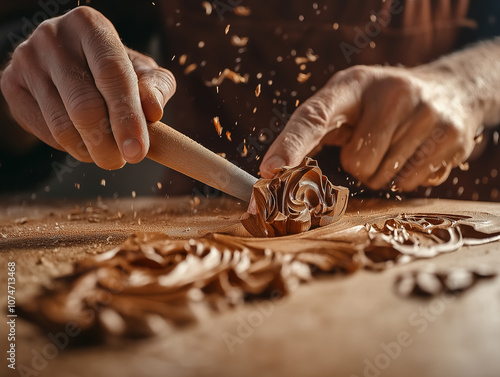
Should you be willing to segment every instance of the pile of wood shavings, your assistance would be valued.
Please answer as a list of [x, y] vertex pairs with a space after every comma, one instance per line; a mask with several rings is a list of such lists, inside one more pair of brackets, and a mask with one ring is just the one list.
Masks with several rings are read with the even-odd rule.
[[[174, 240], [161, 233], [134, 235], [117, 247], [100, 255], [77, 262], [72, 273], [55, 281], [55, 288], [46, 290], [37, 297], [22, 305], [23, 316], [53, 331], [63, 329], [67, 323], [73, 322], [84, 332], [94, 337], [125, 336], [149, 336], [163, 333], [175, 326], [191, 323], [204, 318], [211, 313], [231, 307], [253, 298], [274, 298], [287, 294], [301, 283], [310, 279], [315, 273], [354, 272], [357, 268], [382, 269], [392, 265], [456, 250], [465, 245], [473, 245], [500, 240], [499, 218], [487, 214], [478, 221], [469, 216], [426, 214], [414, 214], [365, 218], [366, 223], [342, 222], [290, 237], [264, 239], [237, 237], [221, 234], [195, 240]], [[486, 225], [496, 225], [496, 232], [479, 230]], [[391, 239], [387, 236], [391, 232], [397, 235]]]

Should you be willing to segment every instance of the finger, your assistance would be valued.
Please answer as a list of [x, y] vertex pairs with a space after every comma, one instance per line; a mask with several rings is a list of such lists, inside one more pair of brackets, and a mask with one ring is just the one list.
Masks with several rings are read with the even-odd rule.
[[417, 100], [405, 80], [398, 77], [390, 77], [376, 81], [377, 85], [367, 88], [364, 94], [362, 115], [354, 130], [351, 140], [341, 151], [341, 162], [345, 170], [357, 177], [363, 182], [367, 182], [377, 171], [389, 148], [395, 132], [398, 126], [407, 121], [417, 105]]
[[352, 137], [354, 129], [351, 125], [343, 123], [326, 134], [324, 138], [322, 139], [321, 144], [331, 145], [338, 146], [342, 146], [348, 144]]
[[355, 68], [342, 72], [334, 76], [327, 85], [316, 94], [301, 105], [294, 113], [284, 129], [271, 146], [266, 154], [260, 167], [261, 175], [265, 177], [271, 177], [275, 168], [286, 165], [295, 166], [314, 148], [331, 129], [337, 128], [344, 123], [353, 124], [357, 119], [360, 109], [362, 87], [364, 87], [367, 75], [364, 67], [355, 67]]
[[85, 31], [92, 25], [92, 32], [83, 34], [81, 45], [82, 50], [94, 79], [95, 84], [105, 101], [114, 137], [124, 159], [129, 162], [134, 163], [141, 161], [145, 156], [149, 148], [149, 140], [144, 113], [141, 106], [137, 76], [134, 71], [132, 64], [118, 35], [112, 24], [99, 13], [86, 7], [78, 7], [74, 11], [82, 8], [83, 14], [76, 19], [80, 30]]
[[125, 163], [111, 133], [105, 101], [95, 85], [91, 73], [85, 64], [85, 60], [78, 45], [73, 43], [64, 49], [60, 48], [61, 41], [52, 22], [46, 22], [38, 27], [34, 43], [43, 44], [45, 48], [50, 50], [52, 54], [44, 54], [43, 50], [37, 49], [37, 60], [42, 71], [47, 72], [50, 77], [49, 82], [42, 85], [36, 85], [37, 77], [32, 74], [33, 70], [28, 70], [26, 82], [35, 87], [36, 97], [48, 126], [56, 140], [76, 158], [93, 161], [99, 166], [106, 169], [116, 169], [122, 167]]
[[395, 181], [397, 188], [403, 191], [413, 191], [419, 186], [425, 185], [429, 179], [435, 177], [436, 173], [441, 174], [449, 173], [454, 165], [454, 160], [458, 150], [456, 146], [448, 143], [438, 144], [431, 139], [427, 139], [417, 150], [412, 157], [410, 157], [405, 166], [398, 174]]
[[366, 183], [369, 188], [376, 190], [381, 189], [393, 181], [395, 176], [400, 172], [410, 158], [424, 141], [428, 138], [431, 133], [431, 127], [434, 125], [432, 112], [428, 111], [426, 107], [419, 107], [413, 116], [409, 118], [406, 122], [395, 131], [390, 147], [379, 166], [376, 172]]
[[48, 79], [42, 81], [38, 81], [37, 85], [33, 85], [32, 92], [33, 97], [37, 102], [43, 117], [45, 123], [44, 128], [48, 128], [54, 140], [75, 158], [81, 161], [88, 162], [93, 161], [85, 144], [69, 117], [59, 93], [53, 83]]
[[[11, 67], [4, 71], [2, 78], [2, 91], [11, 110], [11, 114], [17, 123], [28, 132], [32, 134], [45, 143], [61, 151], [67, 151], [67, 149], [56, 140], [47, 125], [46, 117], [42, 112], [38, 99], [46, 100], [51, 95], [46, 88], [54, 85], [46, 78], [44, 79], [44, 74], [35, 67], [33, 71], [26, 69], [14, 72]], [[52, 107], [55, 111], [54, 115], [47, 117], [58, 121], [57, 108]], [[74, 153], [74, 157], [84, 159], [79, 153]], [[32, 78], [26, 78], [30, 73], [32, 74]]]
[[163, 116], [163, 108], [176, 91], [176, 82], [173, 74], [169, 71], [160, 67], [153, 59], [132, 50], [127, 49], [135, 71], [139, 80], [139, 90], [142, 107], [147, 120], [151, 122], [159, 121]]
[[53, 81], [58, 91], [57, 95], [62, 99], [63, 105], [67, 113], [67, 127], [75, 130], [79, 134], [82, 141], [87, 148], [93, 162], [100, 167], [104, 169], [112, 170], [121, 168], [125, 163], [120, 151], [112, 134], [105, 101], [93, 82], [91, 75], [86, 68], [77, 65], [67, 60], [65, 56], [56, 57], [49, 65]]
[[[4, 70], [1, 77], [1, 89], [4, 96], [5, 100], [9, 106], [11, 114], [16, 122], [25, 130], [52, 147], [64, 151], [63, 147], [57, 143], [46, 126], [43, 116], [37, 102], [34, 98], [29, 88], [26, 84], [24, 74], [31, 71], [28, 62], [36, 61], [25, 41], [17, 47], [12, 57], [12, 63], [7, 66]], [[38, 65], [33, 65], [32, 69], [36, 70], [35, 76], [37, 79], [43, 75], [38, 69]]]
[[[29, 91], [25, 89], [19, 89], [15, 92], [5, 97], [10, 106], [11, 112], [14, 119], [23, 129], [32, 134], [45, 143], [54, 148], [62, 151], [66, 151], [54, 138], [46, 125], [45, 121], [37, 102]], [[18, 106], [22, 103], [22, 107]]]

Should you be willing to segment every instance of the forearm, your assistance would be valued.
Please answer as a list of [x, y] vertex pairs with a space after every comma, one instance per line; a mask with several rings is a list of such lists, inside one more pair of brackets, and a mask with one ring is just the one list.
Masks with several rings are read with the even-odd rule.
[[484, 126], [499, 126], [500, 120], [500, 37], [492, 40], [481, 42], [473, 46], [441, 58], [431, 63], [414, 68], [413, 71], [427, 75], [433, 75], [446, 90], [452, 90], [456, 95], [456, 100], [463, 102], [464, 110], [474, 112]]

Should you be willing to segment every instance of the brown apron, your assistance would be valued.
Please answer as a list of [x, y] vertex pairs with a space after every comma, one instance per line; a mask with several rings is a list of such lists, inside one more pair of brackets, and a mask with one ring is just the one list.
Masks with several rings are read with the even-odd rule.
[[[166, 21], [164, 34], [166, 40], [165, 65], [174, 72], [178, 83], [177, 93], [167, 107], [167, 122], [217, 152], [224, 152], [230, 160], [255, 174], [266, 151], [295, 109], [297, 101], [301, 103], [320, 89], [334, 73], [357, 64], [384, 64], [414, 66], [431, 61], [456, 49], [458, 32], [474, 25], [466, 18], [469, 5], [469, 0], [401, 0], [318, 1], [310, 2], [294, 0], [270, 1], [216, 0], [209, 9], [202, 2], [194, 0], [160, 1]], [[480, 182], [488, 181], [488, 187], [477, 190], [476, 177], [466, 178], [472, 174], [455, 171], [449, 182], [430, 193], [445, 197], [480, 198], [484, 200], [495, 200], [495, 190], [500, 184], [491, 174], [493, 168], [480, 162], [470, 162], [482, 168]], [[346, 181], [346, 174], [339, 170], [338, 150], [329, 148], [320, 154], [322, 168], [335, 180]], [[217, 86], [206, 85], [226, 69], [232, 70], [247, 78], [247, 82], [237, 84], [227, 79]], [[223, 127], [222, 137], [218, 135], [211, 121], [214, 116], [218, 116]], [[244, 46], [238, 44], [237, 37], [249, 39]], [[460, 175], [459, 184], [452, 183], [455, 172]], [[261, 94], [256, 98], [255, 87], [261, 85]], [[498, 148], [490, 147], [490, 153], [497, 153]], [[225, 135], [225, 130], [230, 132], [231, 142]], [[487, 160], [498, 161], [498, 157]]]

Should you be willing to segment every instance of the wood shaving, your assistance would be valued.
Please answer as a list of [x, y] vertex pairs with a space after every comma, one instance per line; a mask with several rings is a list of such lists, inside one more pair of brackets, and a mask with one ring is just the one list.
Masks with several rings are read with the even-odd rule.
[[243, 145], [243, 148], [241, 154], [242, 157], [246, 157], [248, 154], [248, 149], [246, 145]]
[[459, 293], [466, 291], [482, 279], [489, 279], [497, 276], [497, 272], [489, 267], [465, 268], [452, 268], [436, 270], [434, 266], [428, 266], [421, 269], [402, 274], [397, 277], [395, 283], [395, 289], [398, 295], [406, 297], [413, 296], [424, 296], [431, 297], [436, 296], [444, 292]]
[[254, 186], [252, 195], [247, 212], [241, 218], [241, 222], [248, 232], [256, 237], [273, 237], [301, 233], [313, 228], [327, 225], [341, 218], [347, 207], [349, 189], [339, 186], [333, 186], [327, 177], [323, 175], [315, 160], [306, 157], [297, 167], [283, 167], [275, 170], [273, 179], [260, 179]]
[[226, 78], [230, 80], [236, 84], [243, 83], [247, 83], [248, 81], [248, 74], [244, 76], [241, 75], [227, 68], [219, 75], [219, 77], [213, 79], [209, 82], [204, 83], [209, 87], [214, 86], [218, 86], [222, 84], [222, 83]]
[[234, 9], [234, 13], [239, 16], [247, 16], [251, 15], [251, 11], [250, 7], [244, 6], [236, 6]]
[[[317, 273], [351, 273], [360, 268], [372, 268], [375, 263], [388, 267], [404, 255], [406, 263], [413, 258], [435, 255], [426, 252], [407, 254], [408, 242], [415, 242], [414, 233], [427, 238], [427, 248], [431, 246], [441, 253], [456, 250], [465, 245], [485, 243], [500, 240], [500, 232], [481, 232], [478, 228], [490, 224], [500, 225], [500, 218], [491, 216], [475, 220], [468, 216], [437, 214], [414, 214], [381, 217], [376, 215], [363, 221], [368, 221], [366, 226], [341, 221], [312, 231], [285, 238], [244, 238], [221, 234], [194, 240], [175, 240], [162, 233], [132, 235], [120, 245], [102, 254], [76, 262], [72, 274], [55, 279], [54, 287], [19, 305], [23, 317], [53, 331], [58, 331], [71, 321], [95, 339], [119, 336], [152, 336], [168, 330], [172, 325], [179, 326], [207, 318], [210, 310], [218, 311], [240, 304], [246, 299], [287, 294]], [[475, 268], [471, 270], [453, 269], [445, 273], [426, 270], [402, 275], [396, 282], [397, 293], [411, 295], [417, 292], [432, 296], [445, 289], [455, 292], [467, 289], [478, 279], [492, 277], [497, 273], [487, 268]], [[409, 238], [386, 238], [386, 233], [405, 229]], [[446, 232], [442, 232], [447, 226], [453, 229], [461, 238], [451, 240]]]
[[219, 136], [221, 136], [223, 128], [220, 122], [220, 120], [218, 116], [214, 117], [212, 121]]
[[297, 81], [300, 83], [304, 83], [308, 81], [311, 75], [311, 73], [304, 74], [302, 72], [298, 74]]
[[189, 65], [185, 68], [184, 73], [186, 75], [190, 74], [192, 72], [197, 68], [197, 64], [195, 63], [193, 63]]
[[260, 96], [261, 92], [261, 84], [258, 84], [255, 90], [255, 96], [258, 97]]
[[184, 54], [180, 56], [179, 59], [179, 63], [180, 65], [184, 65], [186, 63], [187, 59], [187, 56], [188, 55]]
[[[75, 262], [72, 273], [56, 279], [38, 295], [18, 305], [21, 316], [38, 324], [46, 331], [63, 331], [67, 323], [73, 322], [86, 335], [95, 340], [117, 337], [146, 337], [168, 332], [172, 326], [180, 326], [209, 318], [212, 313], [221, 311], [255, 298], [269, 298], [289, 294], [300, 284], [321, 273], [352, 273], [360, 268], [380, 270], [399, 264], [455, 251], [464, 246], [500, 241], [500, 217], [484, 213], [475, 212], [471, 214], [415, 213], [376, 213], [363, 216], [345, 216], [330, 224], [310, 231], [286, 237], [258, 238], [217, 233], [197, 239], [173, 239], [163, 233], [136, 234], [131, 236], [121, 244], [103, 253]], [[431, 297], [444, 291], [461, 292], [472, 286], [477, 280], [494, 276], [498, 273], [486, 267], [458, 268], [437, 271], [429, 268], [404, 274], [396, 282], [396, 291], [404, 296], [418, 292]], [[74, 214], [107, 216], [108, 207], [99, 204], [75, 209]], [[189, 207], [194, 212], [200, 204], [194, 197]], [[308, 172], [303, 187], [309, 188], [308, 179], [315, 182]], [[95, 253], [91, 246], [88, 252]]]
[[207, 1], [203, 1], [202, 3], [202, 7], [204, 8], [206, 15], [211, 15], [213, 8], [211, 3]]
[[249, 40], [249, 38], [247, 37], [240, 37], [236, 35], [232, 35], [234, 36], [231, 36], [231, 43], [233, 46], [242, 47], [246, 46]]
[[226, 134], [226, 138], [230, 141], [232, 141], [231, 137], [231, 133], [230, 131], [226, 131], [225, 136]]

